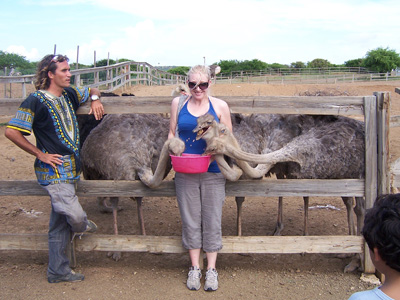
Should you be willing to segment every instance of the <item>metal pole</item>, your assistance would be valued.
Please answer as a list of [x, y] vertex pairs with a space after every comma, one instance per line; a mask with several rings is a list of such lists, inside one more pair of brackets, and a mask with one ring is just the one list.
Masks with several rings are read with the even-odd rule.
[[54, 46], [54, 55], [56, 55], [56, 43]]
[[76, 65], [76, 69], [80, 68], [79, 67], [79, 44], [77, 47], [77, 52]]
[[[4, 98], [7, 98], [7, 85], [8, 84], [4, 83]], [[6, 76], [7, 72], [7, 67], [4, 67], [4, 76]]]

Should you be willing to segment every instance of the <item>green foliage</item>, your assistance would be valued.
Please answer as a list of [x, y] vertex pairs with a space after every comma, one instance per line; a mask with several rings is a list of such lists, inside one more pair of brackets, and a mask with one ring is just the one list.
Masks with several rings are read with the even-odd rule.
[[224, 73], [229, 73], [234, 70], [238, 70], [237, 67], [237, 66], [239, 63], [239, 61], [235, 60], [221, 60], [218, 64], [221, 68], [221, 72]]
[[248, 60], [243, 61], [233, 60], [222, 60], [218, 63], [217, 63], [221, 68], [221, 73], [229, 73], [233, 71], [239, 71], [260, 70], [264, 70], [268, 68], [268, 64], [257, 59], [254, 59], [250, 61]]
[[269, 67], [272, 69], [284, 69], [288, 68], [288, 66], [283, 64], [275, 63], [271, 64]]
[[306, 68], [306, 64], [305, 63], [300, 61], [295, 61], [297, 62], [292, 62], [290, 66], [292, 68], [298, 68], [298, 69], [302, 68]]
[[[292, 69], [315, 68], [322, 69], [336, 67], [364, 67], [370, 70], [383, 73], [388, 72], [400, 66], [400, 55], [394, 51], [387, 48], [378, 48], [367, 53], [365, 58], [352, 59], [347, 61], [342, 65], [331, 64], [328, 60], [317, 58], [307, 63], [299, 61], [292, 62], [290, 66], [278, 63], [269, 64], [257, 59], [240, 61], [238, 60], [221, 60], [217, 63], [221, 68], [221, 73], [228, 74], [236, 71], [261, 71], [269, 69]], [[38, 62], [28, 62], [25, 57], [17, 54], [7, 52], [0, 50], [0, 73], [6, 66], [8, 70], [12, 67], [23, 75], [31, 74], [35, 74]], [[167, 66], [157, 68], [173, 74], [186, 76], [190, 68], [186, 66], [173, 67]], [[115, 60], [109, 58], [109, 65], [133, 60], [123, 58]], [[102, 59], [96, 62], [97, 67], [107, 66], [107, 59]], [[82, 74], [80, 79], [89, 80], [93, 79], [93, 74]], [[89, 65], [79, 64], [78, 68], [81, 69], [94, 67], [94, 64]], [[71, 62], [70, 66], [72, 70], [76, 68], [76, 63]], [[105, 79], [106, 73], [101, 72], [100, 77]], [[132, 71], [136, 70], [134, 66], [130, 66]]]
[[[98, 61], [97, 60], [96, 65], [97, 67], [106, 66], [107, 66], [107, 61], [108, 61], [107, 59], [103, 59]], [[109, 59], [109, 65], [117, 64], [116, 63], [116, 61], [112, 59]]]
[[175, 67], [168, 70], [169, 73], [177, 75], [181, 75], [186, 76], [188, 72], [190, 69], [189, 67], [183, 66], [178, 66], [180, 67]]
[[380, 73], [389, 72], [394, 69], [400, 66], [400, 58], [399, 54], [394, 51], [387, 48], [378, 48], [367, 52], [363, 65], [365, 67], [372, 71], [375, 71]]
[[23, 56], [17, 55], [19, 54], [9, 53], [0, 50], [0, 68], [3, 69], [6, 67], [9, 69], [12, 67], [21, 69], [24, 68], [29, 68], [30, 66], [30, 62]]
[[[78, 63], [78, 69], [83, 69], [91, 67], [88, 65]], [[76, 66], [76, 62], [72, 63], [70, 63], [70, 67], [72, 71], [73, 70], [77, 69]]]
[[250, 60], [252, 61], [247, 60], [240, 62], [238, 66], [243, 70], [263, 70], [267, 68], [268, 68], [268, 64], [257, 59]]
[[349, 60], [344, 63], [344, 66], [347, 67], [362, 67], [364, 63], [364, 59], [363, 58], [359, 58], [357, 59]]
[[332, 64], [327, 60], [319, 58], [318, 58], [316, 59], [315, 59], [310, 62], [308, 62], [307, 67], [310, 68], [328, 68], [332, 66]]

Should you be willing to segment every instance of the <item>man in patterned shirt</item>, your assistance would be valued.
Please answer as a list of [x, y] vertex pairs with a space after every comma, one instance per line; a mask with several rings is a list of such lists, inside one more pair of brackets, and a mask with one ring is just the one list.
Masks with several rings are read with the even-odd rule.
[[[48, 236], [49, 252], [49, 261], [47, 273], [48, 282], [53, 283], [65, 281], [69, 282], [80, 281], [84, 279], [84, 275], [72, 271], [65, 250], [67, 245], [70, 241], [70, 232], [80, 233], [96, 231], [97, 227], [95, 223], [89, 220], [76, 195], [75, 189], [81, 171], [80, 150], [80, 140], [76, 112], [79, 106], [91, 98], [91, 108], [89, 114], [93, 113], [97, 121], [104, 116], [104, 108], [100, 101], [100, 91], [96, 88], [84, 88], [70, 87], [71, 74], [67, 56], [58, 55], [46, 55], [39, 63], [35, 82], [36, 92], [30, 94], [20, 106], [15, 116], [8, 124], [4, 135], [22, 149], [36, 157], [34, 167], [39, 184], [48, 191], [51, 201], [51, 211]], [[29, 142], [25, 137], [33, 132], [36, 139], [36, 146]]]

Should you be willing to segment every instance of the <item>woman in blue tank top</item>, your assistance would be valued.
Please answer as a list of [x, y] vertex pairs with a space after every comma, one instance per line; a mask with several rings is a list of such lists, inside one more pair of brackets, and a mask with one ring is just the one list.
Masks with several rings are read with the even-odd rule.
[[[216, 270], [217, 253], [222, 247], [222, 235], [221, 228], [222, 208], [225, 198], [225, 178], [221, 173], [215, 160], [209, 166], [208, 172], [196, 174], [175, 173], [176, 194], [182, 220], [182, 243], [184, 248], [188, 249], [191, 262], [187, 282], [187, 287], [192, 290], [198, 290], [200, 286], [200, 279], [202, 275], [199, 261], [201, 248], [206, 252], [208, 262], [204, 288], [207, 291], [215, 291], [218, 287], [218, 274]], [[195, 140], [196, 135], [193, 131], [197, 124], [197, 118], [207, 113], [212, 114], [218, 122], [223, 123], [232, 131], [232, 125], [229, 107], [225, 101], [208, 95], [208, 88], [211, 83], [211, 77], [209, 67], [199, 65], [190, 69], [188, 76], [188, 85], [191, 93], [178, 114], [179, 97], [173, 99], [171, 106], [171, 113], [169, 138], [175, 137], [176, 131], [185, 144], [185, 153], [200, 154], [204, 153], [206, 146], [205, 140]]]

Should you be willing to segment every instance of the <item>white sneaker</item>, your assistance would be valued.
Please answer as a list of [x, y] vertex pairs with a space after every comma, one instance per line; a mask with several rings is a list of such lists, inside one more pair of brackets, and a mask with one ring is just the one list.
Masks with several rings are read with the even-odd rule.
[[218, 273], [216, 269], [212, 268], [210, 268], [206, 273], [204, 289], [206, 291], [216, 291], [218, 288]]
[[201, 271], [198, 267], [193, 266], [191, 267], [190, 267], [188, 275], [187, 284], [188, 289], [193, 290], [199, 290], [201, 285], [200, 280], [202, 276]]

